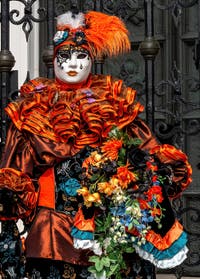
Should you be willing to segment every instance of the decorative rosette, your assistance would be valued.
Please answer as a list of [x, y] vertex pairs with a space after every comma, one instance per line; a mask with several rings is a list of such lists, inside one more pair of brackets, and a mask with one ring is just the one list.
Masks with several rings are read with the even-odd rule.
[[82, 31], [79, 31], [79, 30], [74, 33], [73, 40], [76, 44], [78, 46], [83, 45], [81, 44], [86, 44], [87, 40], [86, 42], [85, 35], [86, 34]]
[[69, 33], [67, 30], [63, 30], [65, 31], [57, 31], [53, 39], [53, 41], [55, 45], [56, 46], [60, 44], [65, 41], [68, 37]]
[[34, 216], [35, 211], [37, 202], [37, 193], [31, 179], [25, 174], [21, 172], [11, 168], [2, 168], [0, 171], [0, 192], [1, 204], [2, 208], [0, 215], [0, 220], [16, 220], [21, 218], [25, 218], [30, 221]]
[[187, 236], [179, 222], [175, 218], [164, 187], [172, 182], [172, 173], [168, 174], [160, 172], [163, 166], [158, 157], [140, 149], [141, 140], [137, 138], [131, 138], [124, 132], [114, 127], [109, 134], [107, 141], [99, 148], [93, 149], [85, 159], [82, 164], [82, 175], [80, 179], [80, 183], [81, 187], [77, 190], [78, 195], [82, 197], [84, 205], [78, 211], [75, 217], [75, 221], [71, 233], [74, 239], [74, 246], [78, 249], [91, 249], [95, 254], [88, 259], [94, 264], [88, 269], [94, 274], [95, 278], [110, 278], [117, 275], [117, 278], [124, 278], [120, 274], [126, 267], [126, 262], [124, 258], [124, 254], [136, 252], [143, 258], [147, 259], [160, 268], [168, 268], [173, 267], [181, 263], [186, 257], [187, 251]]

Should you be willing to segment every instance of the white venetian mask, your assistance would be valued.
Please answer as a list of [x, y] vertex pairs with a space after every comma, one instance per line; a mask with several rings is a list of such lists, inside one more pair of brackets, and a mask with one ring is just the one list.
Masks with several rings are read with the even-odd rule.
[[74, 84], [78, 83], [83, 82], [87, 79], [91, 71], [92, 64], [92, 60], [89, 54], [86, 50], [77, 50], [72, 48], [70, 49], [61, 49], [63, 48], [59, 49], [54, 60], [54, 69], [56, 77], [62, 81], [67, 83]]

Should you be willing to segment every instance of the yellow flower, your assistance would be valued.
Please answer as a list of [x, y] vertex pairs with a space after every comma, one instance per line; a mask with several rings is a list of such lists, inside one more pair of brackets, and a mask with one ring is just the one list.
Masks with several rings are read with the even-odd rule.
[[110, 184], [114, 186], [115, 188], [119, 186], [119, 180], [114, 176], [110, 179], [109, 183], [110, 181]]
[[100, 154], [96, 151], [95, 151], [91, 153], [89, 157], [85, 159], [82, 165], [83, 168], [86, 168], [87, 171], [85, 172], [88, 172], [88, 169], [90, 165], [99, 167], [101, 163], [105, 162], [104, 161], [101, 154]]
[[92, 205], [92, 203], [96, 203], [100, 204], [101, 203], [101, 199], [100, 194], [96, 192], [97, 193], [88, 194], [88, 195], [84, 197], [84, 203], [87, 207], [91, 207]]
[[112, 194], [116, 187], [114, 186], [116, 185], [111, 184], [108, 182], [102, 182], [98, 183], [98, 191], [101, 193], [103, 193], [109, 196]]
[[99, 193], [90, 193], [89, 189], [86, 187], [84, 187], [78, 190], [77, 191], [78, 194], [83, 196], [84, 203], [87, 207], [91, 207], [92, 205], [92, 203], [96, 203], [100, 204], [101, 202], [101, 198]]
[[82, 188], [77, 190], [77, 192], [78, 194], [83, 196], [83, 197], [88, 195], [89, 193], [89, 191], [87, 187], [82, 187]]

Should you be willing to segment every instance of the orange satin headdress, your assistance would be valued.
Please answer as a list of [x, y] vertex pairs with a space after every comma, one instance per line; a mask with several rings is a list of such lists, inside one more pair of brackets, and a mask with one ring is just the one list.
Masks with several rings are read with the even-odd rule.
[[92, 11], [85, 14], [82, 13], [74, 14], [70, 11], [57, 17], [57, 32], [54, 37], [54, 46], [55, 44], [54, 55], [61, 46], [73, 46], [78, 48], [83, 48], [89, 51], [90, 55], [93, 57], [97, 57], [112, 56], [116, 55], [121, 54], [130, 50], [130, 42], [128, 36], [128, 31], [125, 26], [123, 22], [119, 18], [115, 16], [111, 16], [100, 12]]

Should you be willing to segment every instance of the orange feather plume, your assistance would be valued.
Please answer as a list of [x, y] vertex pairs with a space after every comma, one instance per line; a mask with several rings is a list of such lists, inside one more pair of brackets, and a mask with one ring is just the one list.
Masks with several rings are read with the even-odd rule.
[[92, 51], [93, 56], [111, 56], [120, 54], [126, 52], [130, 50], [130, 42], [128, 36], [128, 31], [123, 23], [118, 17], [114, 16], [110, 16], [99, 12], [91, 11], [86, 14], [85, 17], [86, 22], [86, 26], [89, 26], [85, 30], [86, 39]]
[[130, 51], [130, 43], [128, 35], [128, 31], [125, 26], [122, 20], [115, 16], [111, 16], [103, 13], [94, 11], [91, 11], [85, 14], [80, 13], [77, 15], [72, 15], [71, 11], [62, 15], [58, 20], [57, 26], [57, 30], [67, 30], [69, 33], [68, 37], [60, 43], [54, 48], [56, 53], [57, 49], [64, 45], [71, 45], [76, 46], [76, 42], [72, 39], [75, 33], [80, 31], [83, 32], [85, 37], [83, 42], [81, 45], [82, 48], [86, 48], [90, 53], [92, 57], [100, 57], [109, 56], [109, 57], [121, 54]]

